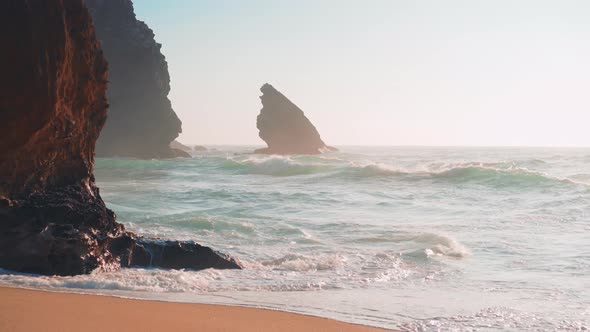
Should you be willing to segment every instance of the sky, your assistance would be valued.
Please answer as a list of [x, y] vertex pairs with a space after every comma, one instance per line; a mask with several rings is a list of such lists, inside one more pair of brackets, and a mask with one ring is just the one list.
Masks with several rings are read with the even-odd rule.
[[590, 146], [590, 1], [582, 0], [404, 0], [292, 0], [134, 0], [137, 17], [152, 28], [168, 62], [171, 78], [171, 101], [184, 126], [179, 141], [189, 144], [265, 144], [258, 137], [256, 118], [261, 108], [259, 87], [269, 82], [302, 109], [319, 131], [325, 142], [331, 145], [564, 146]]

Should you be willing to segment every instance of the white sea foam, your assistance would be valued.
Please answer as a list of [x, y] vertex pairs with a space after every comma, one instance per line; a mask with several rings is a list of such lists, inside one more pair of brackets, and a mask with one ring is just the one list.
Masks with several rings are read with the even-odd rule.
[[197, 273], [193, 272], [177, 270], [143, 269], [122, 269], [114, 272], [102, 272], [96, 271], [91, 274], [68, 277], [48, 276], [38, 276], [14, 273], [6, 270], [0, 271], [0, 281], [14, 285], [26, 287], [34, 287], [54, 289], [64, 288], [73, 289], [138, 291], [157, 292], [195, 292], [209, 289], [209, 283], [221, 274], [214, 270], [208, 270]]
[[574, 184], [583, 184], [585, 180], [577, 181], [569, 178], [552, 176], [544, 172], [531, 170], [526, 167], [517, 165], [513, 162], [501, 162], [495, 163], [473, 162], [446, 163], [434, 162], [418, 164], [411, 167], [405, 166], [395, 166], [382, 163], [365, 162], [357, 163], [351, 163], [351, 170], [357, 170], [359, 175], [364, 176], [390, 176], [424, 178], [434, 178], [461, 181], [489, 181], [493, 183], [504, 184], [514, 183], [516, 185], [528, 183], [560, 182]]
[[360, 170], [360, 175], [371, 176], [381, 176], [402, 175], [406, 175], [412, 173], [409, 171], [394, 167], [386, 164], [380, 163], [363, 163], [359, 164], [352, 164], [353, 169]]
[[238, 167], [243, 169], [246, 173], [251, 174], [281, 176], [288, 176], [310, 174], [319, 170], [323, 166], [311, 163], [303, 163], [295, 160], [287, 156], [282, 156], [273, 155], [264, 157], [256, 156], [252, 156], [244, 159], [228, 157], [228, 161], [233, 164], [229, 167]]
[[337, 156], [297, 157], [270, 155], [272, 156], [227, 157], [229, 169], [239, 169], [248, 174], [279, 176], [291, 176], [324, 173], [332, 177], [346, 177], [351, 175], [361, 177], [392, 177], [412, 179], [438, 179], [452, 181], [470, 181], [483, 182], [495, 185], [512, 185], [556, 183], [581, 184], [588, 184], [584, 176], [561, 177], [551, 175], [545, 172], [530, 169], [529, 166], [544, 165], [544, 161], [535, 159], [520, 161], [520, 160], [492, 162], [472, 161], [452, 162], [427, 161], [411, 164], [392, 164], [370, 160], [348, 160]]
[[394, 232], [394, 234], [384, 235], [373, 237], [356, 239], [356, 241], [363, 243], [391, 243], [396, 245], [396, 247], [405, 248], [410, 247], [410, 250], [401, 250], [405, 255], [423, 257], [439, 257], [464, 258], [471, 255], [470, 250], [450, 235], [431, 233]]
[[443, 256], [457, 258], [463, 258], [471, 255], [471, 252], [467, 248], [452, 237], [439, 234], [429, 233], [423, 233], [411, 238], [411, 240], [425, 246], [424, 253], [428, 256]]
[[295, 271], [327, 270], [331, 270], [343, 267], [346, 261], [346, 258], [338, 254], [310, 256], [306, 255], [289, 254], [278, 258], [261, 262], [263, 266], [278, 270]]
[[564, 320], [556, 320], [545, 316], [504, 307], [493, 307], [491, 308], [485, 308], [473, 315], [464, 315], [448, 317], [438, 317], [418, 320], [402, 324], [397, 327], [403, 331], [414, 331], [418, 332], [439, 331], [476, 331], [480, 330], [499, 331], [585, 331], [589, 329], [588, 325], [581, 320], [570, 319]]
[[259, 290], [276, 291], [298, 291], [337, 288], [353, 288], [374, 283], [381, 283], [404, 280], [414, 273], [409, 266], [405, 265], [398, 254], [392, 253], [360, 254], [300, 254], [290, 253], [259, 261], [241, 260], [244, 270], [217, 270], [209, 269], [200, 271], [168, 270], [149, 268], [128, 268], [115, 271], [96, 271], [88, 275], [70, 276], [41, 276], [18, 273], [0, 269], [0, 283], [6, 283], [17, 286], [51, 289], [72, 289], [151, 292], [159, 293], [168, 292], [180, 292], [187, 293], [233, 291], [255, 291]]

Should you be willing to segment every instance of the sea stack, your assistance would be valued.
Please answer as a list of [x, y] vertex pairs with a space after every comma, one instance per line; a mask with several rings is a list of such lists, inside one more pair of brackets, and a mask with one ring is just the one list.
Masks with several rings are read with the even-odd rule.
[[169, 147], [171, 143], [181, 132], [181, 122], [172, 108], [168, 95], [170, 88], [170, 79], [167, 63], [161, 51], [161, 45], [155, 41], [153, 31], [143, 22], [136, 19], [133, 4], [130, 0], [85, 0], [93, 19], [96, 31], [109, 66], [109, 82], [107, 92], [107, 99], [110, 106], [108, 119], [97, 143], [97, 157], [128, 157], [146, 159], [158, 158], [191, 157], [187, 152]]
[[97, 269], [111, 269], [123, 266], [155, 266], [199, 269], [208, 267], [239, 268], [236, 262], [194, 242], [160, 241], [145, 239], [126, 231], [122, 225], [116, 222], [114, 213], [106, 207], [95, 184], [93, 172], [95, 144], [107, 116], [106, 86], [107, 82], [107, 66], [95, 34], [91, 18], [82, 0], [44, 1], [5, 0], [0, 2], [0, 31], [3, 48], [0, 58], [0, 160], [0, 267], [23, 272], [50, 275], [71, 275], [87, 273]]
[[260, 98], [263, 106], [260, 113], [257, 118], [257, 126], [260, 138], [266, 142], [269, 147], [256, 150], [255, 153], [288, 155], [289, 154], [319, 154], [325, 151], [333, 151], [337, 149], [328, 146], [324, 143], [315, 127], [305, 115], [302, 110], [271, 85], [267, 83], [261, 87], [262, 96]]

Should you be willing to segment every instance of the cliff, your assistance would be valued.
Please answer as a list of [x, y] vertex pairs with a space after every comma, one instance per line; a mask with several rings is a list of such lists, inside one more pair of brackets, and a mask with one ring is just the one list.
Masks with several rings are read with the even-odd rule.
[[29, 1], [7, 0], [0, 3], [0, 23], [3, 47], [0, 60], [0, 134], [0, 196], [19, 196], [32, 192], [70, 185], [78, 185], [89, 187], [92, 183], [92, 161], [95, 142], [106, 118], [106, 103], [105, 94], [107, 65], [103, 58], [86, 10], [79, 1]]
[[110, 269], [122, 266], [155, 266], [198, 269], [207, 267], [240, 268], [236, 262], [194, 242], [165, 242], [145, 239], [126, 231], [122, 225], [116, 222], [114, 213], [106, 207], [95, 184], [93, 173], [95, 143], [107, 116], [105, 95], [107, 76], [107, 67], [88, 12], [81, 0], [5, 0], [0, 3], [0, 33], [4, 49], [0, 53], [0, 175], [0, 267], [26, 272], [53, 275], [71, 275], [91, 272], [96, 269]]
[[97, 35], [101, 43], [106, 58], [109, 64], [109, 79], [107, 98], [110, 105], [108, 118], [97, 144], [97, 156], [102, 157], [166, 158], [179, 157], [190, 157], [190, 155], [178, 150], [172, 150], [168, 145], [181, 133], [181, 122], [171, 107], [171, 103], [167, 96], [170, 90], [170, 79], [167, 63], [161, 52], [161, 45], [154, 40], [154, 33], [145, 23], [136, 19], [132, 2], [128, 0], [85, 0], [90, 12], [93, 17]]
[[270, 84], [266, 83], [260, 89], [263, 94], [260, 98], [263, 106], [260, 113], [257, 118], [257, 127], [259, 130], [259, 135], [267, 144], [269, 148], [258, 149], [254, 153], [275, 154], [318, 154], [328, 150], [337, 150], [328, 146], [324, 143], [315, 127], [304, 114], [303, 111]]

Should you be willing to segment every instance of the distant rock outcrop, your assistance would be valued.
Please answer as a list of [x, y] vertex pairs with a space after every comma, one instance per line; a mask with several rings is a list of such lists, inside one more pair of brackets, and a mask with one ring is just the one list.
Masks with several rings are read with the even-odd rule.
[[335, 148], [327, 146], [323, 141], [315, 127], [298, 107], [271, 85], [267, 83], [262, 86], [260, 90], [264, 94], [260, 97], [263, 107], [257, 118], [257, 127], [259, 130], [259, 136], [267, 143], [268, 147], [256, 150], [255, 153], [272, 154], [318, 154], [328, 150], [336, 150]]
[[[192, 148], [189, 146], [183, 144], [175, 140], [169, 144], [172, 149], [179, 150], [182, 152], [187, 152], [187, 153], [192, 151], [199, 152], [205, 152], [209, 150], [206, 147], [198, 145], [193, 146]], [[190, 157], [190, 153], [188, 156]]]
[[176, 140], [175, 140], [170, 143], [170, 147], [174, 149], [185, 151], [192, 151], [191, 147], [185, 145], [181, 143]]
[[161, 45], [154, 40], [154, 33], [145, 23], [136, 19], [132, 2], [128, 0], [85, 0], [94, 21], [97, 35], [102, 45], [105, 57], [109, 64], [109, 80], [107, 98], [110, 105], [108, 118], [97, 144], [97, 156], [102, 157], [166, 158], [190, 155], [171, 150], [169, 144], [181, 133], [181, 122], [171, 107], [171, 103], [167, 96], [170, 90], [170, 79], [167, 63], [161, 52]]
[[122, 225], [116, 222], [114, 213], [106, 207], [95, 184], [93, 172], [95, 143], [107, 116], [105, 94], [107, 78], [107, 66], [95, 34], [88, 11], [81, 0], [46, 1], [0, 0], [0, 34], [3, 48], [0, 57], [0, 267], [25, 272], [52, 275], [71, 275], [88, 273], [96, 269], [109, 269], [133, 265], [199, 269], [207, 267], [240, 268], [235, 261], [192, 242], [164, 242], [142, 238], [126, 231]]
[[178, 157], [192, 157], [189, 152], [193, 151], [190, 147], [183, 144], [175, 140], [170, 143], [170, 147]]

